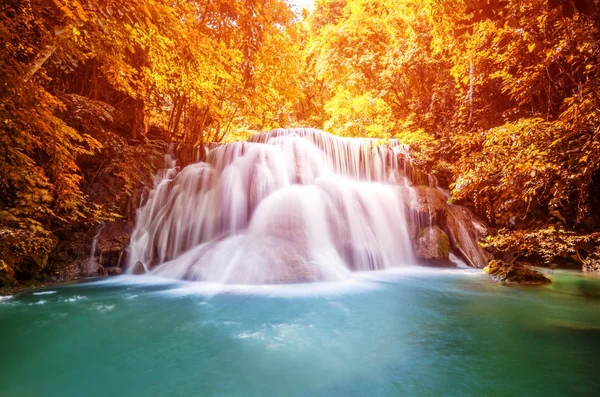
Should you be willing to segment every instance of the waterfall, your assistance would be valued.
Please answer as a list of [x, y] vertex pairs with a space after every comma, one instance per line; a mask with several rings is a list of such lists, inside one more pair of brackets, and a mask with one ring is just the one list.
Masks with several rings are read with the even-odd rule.
[[[91, 245], [90, 255], [87, 266], [87, 274], [88, 276], [92, 275], [96, 271], [95, 267], [95, 257], [97, 245], [98, 240], [101, 233], [104, 228], [104, 222], [101, 222], [99, 228], [92, 241], [92, 247]], [[99, 263], [101, 263], [102, 262], [100, 258]]]
[[249, 284], [344, 280], [353, 271], [374, 270], [416, 264], [412, 240], [415, 222], [410, 216], [415, 200], [407, 162], [398, 160], [398, 152], [406, 149], [393, 140], [382, 143], [368, 139], [340, 138], [315, 129], [279, 129], [253, 136], [250, 140], [230, 143], [211, 149], [204, 162], [189, 165], [179, 172], [170, 172], [158, 182], [139, 212], [128, 255], [128, 271], [132, 272], [138, 261], [154, 274], [180, 279]]

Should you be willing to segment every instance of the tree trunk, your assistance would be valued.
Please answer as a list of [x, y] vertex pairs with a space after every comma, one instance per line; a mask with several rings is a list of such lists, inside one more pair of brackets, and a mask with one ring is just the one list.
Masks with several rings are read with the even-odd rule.
[[178, 129], [178, 126], [180, 122], [186, 100], [186, 95], [184, 94], [179, 102], [177, 111], [173, 124], [171, 133], [171, 137], [175, 137], [176, 134]]
[[469, 79], [469, 91], [468, 95], [469, 107], [469, 114], [468, 123], [469, 127], [472, 123], [473, 109], [473, 95], [474, 87], [473, 89], [474, 70], [474, 66], [472, 61], [470, 62]]
[[134, 99], [134, 105], [132, 125], [131, 136], [132, 139], [135, 140], [139, 139], [140, 135], [140, 131], [143, 133], [145, 129], [144, 122], [144, 103], [142, 99]]
[[36, 57], [32, 63], [29, 66], [23, 78], [23, 81], [28, 81], [43, 65], [57, 49], [57, 45], [47, 45]]
[[44, 64], [53, 54], [57, 50], [58, 46], [55, 42], [62, 37], [66, 37], [72, 30], [72, 25], [68, 25], [64, 27], [54, 30], [54, 43], [46, 45], [42, 51], [37, 55], [26, 71], [23, 77], [23, 81], [27, 81], [37, 73], [37, 72]]

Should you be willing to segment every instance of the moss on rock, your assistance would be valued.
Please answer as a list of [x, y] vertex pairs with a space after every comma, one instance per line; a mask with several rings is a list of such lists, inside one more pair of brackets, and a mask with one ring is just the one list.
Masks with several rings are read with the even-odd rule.
[[419, 228], [415, 241], [415, 253], [418, 259], [426, 264], [435, 265], [452, 265], [449, 259], [450, 249], [450, 242], [448, 237], [444, 231], [436, 225]]
[[55, 247], [57, 243], [57, 239], [52, 235], [33, 232], [28, 230], [11, 228], [0, 228], [0, 257], [2, 260], [0, 266], [0, 282], [4, 285], [9, 285], [16, 280], [27, 280], [37, 275], [46, 267], [49, 255]]
[[551, 280], [546, 277], [541, 273], [527, 266], [514, 263], [509, 263], [499, 260], [491, 260], [484, 269], [485, 272], [491, 275], [493, 279], [504, 284], [517, 285], [541, 285], [551, 283]]

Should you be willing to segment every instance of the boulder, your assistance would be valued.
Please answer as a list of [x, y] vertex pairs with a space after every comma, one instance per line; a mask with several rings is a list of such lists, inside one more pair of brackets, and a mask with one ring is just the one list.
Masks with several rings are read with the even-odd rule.
[[449, 239], [445, 232], [437, 225], [421, 227], [415, 239], [415, 254], [419, 260], [425, 264], [437, 266], [451, 266], [452, 264], [449, 258], [450, 250], [450, 244]]
[[145, 274], [146, 272], [146, 270], [142, 262], [138, 261], [139, 262], [136, 262], [133, 268], [133, 274], [138, 275]]
[[546, 277], [541, 273], [527, 266], [516, 263], [509, 263], [498, 260], [492, 260], [484, 269], [485, 272], [491, 275], [494, 280], [503, 284], [516, 285], [542, 285], [551, 283], [551, 280]]

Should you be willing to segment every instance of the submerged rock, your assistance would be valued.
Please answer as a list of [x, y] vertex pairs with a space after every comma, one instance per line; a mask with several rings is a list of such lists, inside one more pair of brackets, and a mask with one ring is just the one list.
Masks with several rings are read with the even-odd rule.
[[144, 265], [143, 266], [142, 262], [138, 261], [139, 262], [136, 262], [133, 268], [133, 274], [138, 275], [140, 275], [146, 273], [146, 271]]
[[422, 227], [417, 234], [415, 241], [415, 254], [417, 258], [425, 264], [437, 266], [445, 266], [452, 265], [452, 263], [449, 259], [450, 249], [450, 242], [448, 236], [439, 226], [435, 225], [433, 226]]
[[551, 280], [546, 277], [541, 273], [525, 265], [510, 263], [498, 260], [493, 260], [489, 262], [488, 266], [484, 268], [484, 272], [490, 274], [495, 280], [504, 284], [525, 285], [541, 285], [551, 283]]

